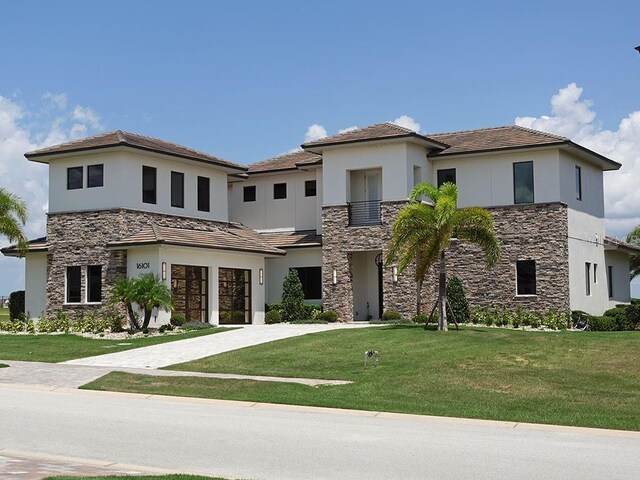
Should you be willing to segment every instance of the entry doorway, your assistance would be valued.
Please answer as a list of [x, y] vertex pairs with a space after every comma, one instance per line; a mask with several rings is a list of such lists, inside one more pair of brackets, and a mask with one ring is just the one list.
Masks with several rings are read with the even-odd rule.
[[357, 321], [365, 321], [371, 319], [379, 319], [383, 310], [382, 281], [382, 255], [380, 251], [351, 252], [352, 289], [353, 287], [353, 319]]
[[208, 300], [207, 296], [208, 288], [208, 268], [201, 266], [171, 264], [171, 289], [175, 312], [183, 314], [187, 322], [208, 322]]
[[252, 323], [252, 311], [251, 306], [252, 302], [251, 291], [251, 270], [245, 269], [223, 268], [219, 268], [219, 277], [218, 296], [219, 324], [248, 324]]

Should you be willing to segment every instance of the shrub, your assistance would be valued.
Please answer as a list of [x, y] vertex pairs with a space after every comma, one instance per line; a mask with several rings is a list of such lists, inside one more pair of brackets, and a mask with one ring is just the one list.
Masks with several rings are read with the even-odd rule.
[[454, 276], [453, 275], [447, 284], [446, 290], [447, 300], [455, 318], [460, 323], [467, 323], [470, 319], [470, 313], [469, 306], [464, 288], [462, 283], [458, 277]]
[[315, 320], [317, 316], [321, 311], [322, 309], [320, 305], [314, 304], [305, 304], [303, 309], [304, 313], [304, 320], [308, 320], [311, 321]]
[[[487, 324], [487, 317], [490, 317], [488, 310], [483, 308], [474, 308], [471, 312], [471, 319], [472, 323], [477, 324]], [[488, 325], [490, 326], [492, 324], [492, 320]]]
[[543, 315], [542, 320], [542, 325], [548, 328], [555, 330], [562, 330], [566, 329], [570, 325], [570, 321], [571, 317], [569, 313], [565, 312], [553, 311], [548, 311]]
[[212, 328], [214, 328], [214, 326], [206, 322], [187, 322], [182, 325], [181, 329], [187, 331], [198, 330], [202, 330]]
[[613, 319], [615, 322], [616, 327], [615, 330], [623, 331], [624, 330], [633, 330], [635, 326], [631, 322], [628, 316], [627, 311], [630, 306], [624, 305], [618, 305], [604, 312], [603, 316]]
[[170, 320], [170, 324], [175, 327], [180, 327], [184, 325], [186, 321], [186, 318], [184, 314], [180, 313], [173, 313], [171, 316]]
[[173, 324], [172, 326], [170, 322], [169, 324], [164, 324], [159, 327], [159, 330], [158, 328], [159, 333], [164, 333], [168, 331], [172, 331], [174, 329]]
[[70, 323], [68, 315], [62, 311], [58, 311], [55, 316], [56, 317], [50, 318], [42, 317], [37, 324], [37, 331], [40, 333], [68, 333], [70, 330]]
[[284, 280], [283, 287], [283, 292], [281, 306], [283, 320], [288, 322], [298, 320], [304, 320], [304, 294], [300, 280], [296, 269], [290, 269]]
[[588, 320], [588, 329], [592, 331], [615, 331], [617, 328], [616, 321], [614, 318], [605, 316], [590, 316]]
[[281, 323], [282, 321], [282, 316], [278, 310], [271, 310], [265, 313], [265, 323], [268, 324], [272, 324]]
[[110, 323], [104, 319], [96, 317], [94, 314], [90, 313], [85, 315], [82, 315], [74, 321], [70, 323], [70, 327], [73, 332], [80, 333], [89, 333], [98, 334], [110, 329]]
[[429, 317], [429, 316], [424, 314], [421, 314], [413, 316], [411, 320], [413, 323], [424, 324], [428, 323]]
[[274, 311], [274, 310], [277, 311], [281, 312], [282, 308], [280, 303], [273, 303], [269, 304], [266, 304], [266, 308], [265, 312]]
[[392, 310], [386, 310], [382, 315], [381, 320], [388, 321], [396, 320], [400, 320], [402, 318], [399, 312]]
[[10, 294], [9, 299], [8, 305], [9, 311], [9, 315], [11, 320], [19, 320], [24, 318], [25, 308], [25, 290], [18, 290], [20, 291], [15, 291]]
[[320, 320], [329, 322], [330, 323], [334, 323], [338, 321], [338, 317], [337, 313], [331, 310], [327, 310], [320, 313], [316, 316], [316, 320]]

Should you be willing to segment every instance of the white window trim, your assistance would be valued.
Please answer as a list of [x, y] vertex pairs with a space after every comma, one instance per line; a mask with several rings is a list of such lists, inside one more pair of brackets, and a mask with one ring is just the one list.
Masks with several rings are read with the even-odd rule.
[[[64, 296], [64, 301], [63, 305], [81, 305], [86, 302], [81, 301], [79, 302], [68, 302], [68, 268], [73, 267], [78, 267], [78, 265], [66, 265], [65, 268]], [[85, 268], [87, 267], [80, 266], [81, 276], [81, 282], [80, 287], [82, 291], [82, 278], [85, 274]], [[82, 292], [81, 293], [81, 299], [82, 297]], [[85, 299], [86, 301], [86, 296]]]

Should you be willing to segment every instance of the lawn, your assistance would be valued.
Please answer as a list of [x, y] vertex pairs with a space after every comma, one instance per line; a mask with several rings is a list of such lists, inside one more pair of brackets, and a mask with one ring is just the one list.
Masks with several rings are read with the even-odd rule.
[[[405, 325], [325, 332], [292, 338], [226, 353], [167, 368], [192, 371], [344, 379], [355, 381], [352, 385], [311, 387], [293, 384], [201, 378], [144, 376], [114, 372], [83, 387], [93, 389], [320, 406], [421, 414], [636, 430], [640, 430], [640, 364], [637, 360], [640, 349], [640, 332], [532, 332], [470, 327], [446, 333], [422, 330], [420, 326]], [[363, 353], [371, 348], [380, 351], [380, 367], [363, 369]]]
[[47, 477], [43, 480], [120, 480], [124, 478], [128, 480], [225, 480], [218, 477], [209, 477], [178, 474], [172, 474], [174, 475], [152, 476], [148, 476], [128, 475], [125, 477], [121, 475], [113, 476], [85, 476], [81, 477], [61, 476]]
[[0, 335], [0, 360], [14, 360], [52, 362], [60, 362], [79, 358], [117, 352], [137, 348], [218, 333], [229, 330], [229, 328], [221, 327], [206, 329], [196, 330], [178, 334], [173, 334], [118, 340], [92, 339], [72, 334], [60, 334], [24, 335], [6, 334]]
[[6, 307], [0, 307], [0, 320], [9, 320], [9, 309]]

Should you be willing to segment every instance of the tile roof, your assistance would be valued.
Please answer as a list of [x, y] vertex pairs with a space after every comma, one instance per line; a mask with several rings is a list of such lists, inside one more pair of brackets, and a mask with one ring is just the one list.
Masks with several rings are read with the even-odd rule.
[[[48, 251], [47, 237], [45, 236], [28, 241], [28, 252], [44, 252]], [[18, 252], [17, 245], [14, 244], [3, 248], [0, 250], [4, 255], [9, 256], [17, 256]]]
[[448, 144], [449, 148], [430, 154], [430, 156], [445, 156], [447, 155], [504, 149], [548, 145], [555, 145], [571, 142], [567, 138], [515, 125], [455, 132], [434, 134], [428, 134], [429, 138]]
[[232, 168], [241, 171], [245, 171], [246, 167], [237, 164], [203, 152], [159, 139], [118, 130], [111, 132], [105, 133], [28, 152], [24, 156], [30, 160], [38, 161], [39, 158], [57, 154], [99, 149], [120, 146], [126, 146], [137, 149], [170, 155], [192, 160], [204, 162], [220, 166]]
[[313, 247], [322, 246], [322, 236], [316, 233], [316, 230], [303, 230], [305, 231], [283, 232], [265, 232], [261, 234], [268, 243], [277, 248], [292, 248]]
[[614, 238], [613, 237], [605, 236], [604, 240], [605, 250], [608, 247], [612, 249], [617, 249], [619, 248], [633, 255], [637, 255], [640, 254], [640, 246], [633, 244], [629, 243], [625, 241]]
[[301, 150], [281, 155], [265, 160], [249, 165], [248, 174], [287, 170], [295, 169], [300, 166], [321, 164], [322, 160], [321, 155]]
[[124, 247], [140, 245], [151, 245], [160, 244], [178, 246], [185, 246], [212, 249], [228, 250], [259, 253], [273, 255], [283, 255], [287, 253], [271, 245], [257, 232], [239, 224], [227, 223], [214, 230], [198, 230], [154, 225], [146, 228], [135, 234], [120, 240], [109, 243], [108, 247]]
[[[417, 138], [432, 143], [442, 143], [411, 130], [391, 123], [381, 123], [344, 132], [336, 135], [305, 143], [301, 146], [305, 149], [322, 146], [337, 145], [373, 140], [378, 140], [409, 137]], [[444, 148], [448, 145], [444, 144], [440, 146]]]

